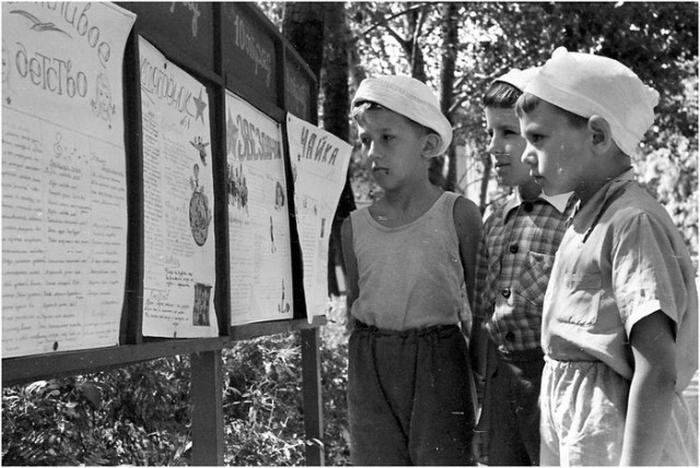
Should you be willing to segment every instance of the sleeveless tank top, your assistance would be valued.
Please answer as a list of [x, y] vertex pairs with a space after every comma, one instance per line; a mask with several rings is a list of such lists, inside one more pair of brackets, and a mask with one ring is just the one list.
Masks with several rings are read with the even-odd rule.
[[459, 195], [445, 191], [427, 212], [411, 223], [397, 227], [385, 227], [372, 218], [367, 207], [351, 213], [354, 252], [357, 259], [359, 278], [359, 296], [352, 304], [351, 312], [354, 317], [367, 324], [380, 328], [400, 331], [437, 325], [456, 324], [463, 315], [464, 276], [459, 253], [459, 242], [454, 224], [453, 207]]

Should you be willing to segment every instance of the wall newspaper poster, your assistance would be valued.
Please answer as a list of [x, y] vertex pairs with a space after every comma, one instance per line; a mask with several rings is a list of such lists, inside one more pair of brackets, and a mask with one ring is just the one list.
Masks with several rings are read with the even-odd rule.
[[126, 168], [122, 71], [125, 43], [136, 16], [110, 3], [9, 2], [2, 4], [2, 277], [2, 354], [4, 358], [56, 351], [64, 351], [117, 345], [125, 290], [127, 226]]
[[314, 316], [325, 314], [329, 304], [327, 281], [328, 255], [331, 225], [342, 190], [344, 186], [352, 150], [352, 146], [339, 138], [291, 114], [287, 114], [287, 128], [294, 185], [296, 218], [303, 258], [304, 291], [308, 318], [310, 323]]
[[167, 60], [156, 48], [143, 38], [139, 36], [140, 76], [143, 140], [144, 246], [144, 263], [143, 336], [150, 336], [188, 338], [218, 336], [218, 327], [214, 307], [215, 263], [215, 247], [213, 215], [214, 200], [209, 103], [206, 87], [186, 72]]
[[233, 93], [226, 92], [226, 148], [227, 158], [226, 191], [229, 221], [231, 326], [254, 322], [293, 318], [293, 306], [290, 232], [282, 141], [281, 125]]

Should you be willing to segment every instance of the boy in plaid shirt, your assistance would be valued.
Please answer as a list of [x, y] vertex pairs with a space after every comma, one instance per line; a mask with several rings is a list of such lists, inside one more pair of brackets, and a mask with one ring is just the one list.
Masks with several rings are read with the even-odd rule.
[[516, 188], [505, 204], [495, 209], [485, 222], [477, 260], [475, 311], [471, 342], [475, 371], [485, 379], [484, 401], [480, 424], [487, 432], [488, 465], [537, 465], [539, 461], [539, 412], [537, 403], [544, 360], [540, 345], [541, 314], [544, 296], [555, 254], [565, 230], [565, 222], [568, 217], [570, 192], [549, 198], [529, 175], [529, 167], [520, 161], [527, 142], [520, 134], [519, 122], [513, 106], [536, 69], [522, 70], [515, 69], [495, 80], [490, 86], [483, 99], [490, 142], [488, 150], [492, 157], [499, 182], [503, 185]]

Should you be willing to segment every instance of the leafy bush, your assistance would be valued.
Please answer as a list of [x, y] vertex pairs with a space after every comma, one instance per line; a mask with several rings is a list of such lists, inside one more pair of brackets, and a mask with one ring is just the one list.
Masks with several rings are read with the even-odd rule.
[[[190, 401], [190, 364], [188, 356], [174, 356], [98, 373], [39, 381], [26, 385], [3, 388], [2, 411], [2, 464], [7, 465], [187, 465], [191, 462]], [[223, 392], [225, 463], [232, 465], [304, 465], [306, 441], [304, 435], [301, 353], [298, 332], [235, 343], [232, 348], [223, 350], [224, 379]], [[324, 440], [327, 465], [349, 465], [345, 395], [347, 351], [343, 308], [337, 300], [329, 315], [329, 324], [321, 330], [322, 389], [324, 404]]]
[[27, 385], [3, 388], [2, 413], [2, 463], [6, 465], [106, 465], [125, 464], [148, 465], [171, 465], [186, 464], [183, 455], [188, 437], [186, 429], [189, 425], [189, 359], [174, 357], [130, 366], [106, 372], [39, 381]]

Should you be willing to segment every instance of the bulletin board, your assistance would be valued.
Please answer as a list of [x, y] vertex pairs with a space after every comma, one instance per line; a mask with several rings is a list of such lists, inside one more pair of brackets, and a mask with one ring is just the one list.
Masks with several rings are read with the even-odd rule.
[[[309, 68], [254, 4], [204, 2], [2, 3], [3, 69], [3, 180], [3, 253], [2, 350], [4, 383], [100, 369], [162, 356], [222, 348], [233, 340], [323, 325], [325, 278], [314, 263], [326, 268], [328, 228], [344, 184], [351, 147], [316, 126], [318, 84]], [[309, 195], [304, 187], [322, 180], [326, 191]], [[301, 134], [314, 135], [314, 141], [300, 141]], [[316, 200], [316, 212], [309, 211], [308, 200]]]

